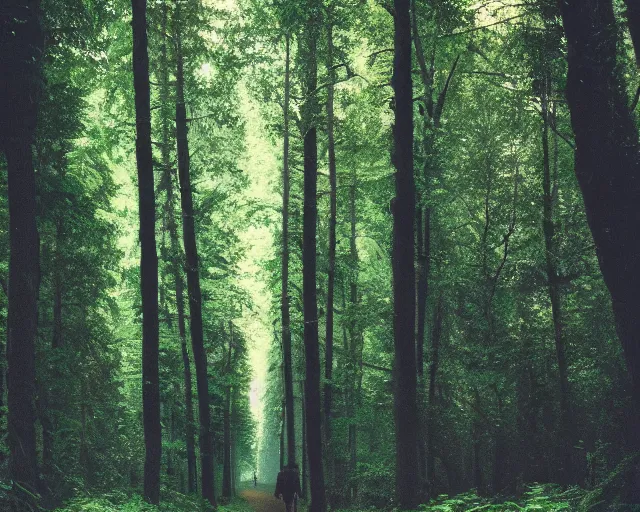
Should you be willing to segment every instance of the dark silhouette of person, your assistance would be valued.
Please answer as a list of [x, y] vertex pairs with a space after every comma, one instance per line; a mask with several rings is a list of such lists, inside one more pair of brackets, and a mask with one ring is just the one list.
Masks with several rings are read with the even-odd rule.
[[254, 472], [253, 478], [254, 482], [254, 487], [257, 487], [257, 475], [255, 469]]
[[285, 503], [286, 512], [295, 512], [297, 499], [301, 494], [301, 488], [297, 463], [286, 467], [278, 473], [276, 487], [274, 495], [277, 499], [282, 499]]

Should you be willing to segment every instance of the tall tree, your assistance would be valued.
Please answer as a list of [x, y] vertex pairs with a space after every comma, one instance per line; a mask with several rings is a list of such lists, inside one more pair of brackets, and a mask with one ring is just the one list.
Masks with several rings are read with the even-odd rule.
[[325, 358], [324, 409], [325, 456], [328, 481], [330, 489], [333, 485], [333, 474], [332, 425], [333, 379], [334, 310], [335, 281], [336, 269], [337, 181], [334, 124], [334, 83], [336, 79], [336, 74], [334, 65], [333, 20], [333, 6], [329, 5], [327, 9], [327, 58], [326, 65], [328, 77], [326, 113], [327, 117], [328, 156], [330, 191], [329, 233], [328, 248], [328, 268], [326, 314]]
[[291, 466], [296, 460], [294, 398], [292, 364], [292, 350], [290, 320], [289, 282], [289, 211], [290, 189], [289, 162], [289, 119], [291, 74], [290, 69], [290, 35], [287, 31], [285, 35], [285, 63], [284, 104], [283, 108], [284, 124], [283, 171], [282, 241], [282, 269], [281, 276], [282, 280], [281, 301], [282, 331], [282, 343], [284, 366], [284, 379], [287, 453], [287, 464]]
[[223, 461], [222, 498], [228, 500], [232, 499], [231, 452], [231, 383], [233, 340], [233, 325], [231, 321], [229, 323], [229, 340], [227, 354], [227, 360], [225, 370], [226, 377], [228, 381], [225, 387], [225, 397], [223, 415], [223, 444], [224, 448]]
[[166, 226], [169, 236], [169, 267], [172, 275], [175, 292], [178, 327], [178, 335], [180, 340], [184, 380], [185, 428], [184, 436], [186, 448], [187, 464], [187, 492], [192, 493], [197, 490], [197, 474], [195, 448], [195, 437], [192, 382], [192, 378], [189, 353], [187, 343], [184, 296], [184, 260], [179, 238], [175, 206], [175, 168], [171, 160], [171, 144], [173, 140], [171, 133], [171, 122], [172, 114], [170, 86], [169, 80], [170, 70], [169, 54], [167, 46], [167, 34], [169, 9], [168, 0], [164, 0], [162, 16], [160, 77], [160, 93], [162, 104], [161, 112], [162, 118], [162, 137], [161, 154], [163, 174], [162, 183], [166, 193], [165, 213], [166, 217]]
[[132, 0], [133, 56], [133, 69], [135, 96], [136, 124], [136, 154], [138, 174], [141, 258], [140, 270], [141, 276], [141, 291], [143, 318], [143, 411], [146, 455], [144, 477], [144, 497], [152, 504], [159, 504], [160, 494], [161, 433], [159, 375], [158, 363], [159, 353], [158, 298], [158, 260], [156, 251], [155, 228], [155, 198], [151, 134], [149, 67], [147, 36], [146, 0]]
[[213, 436], [211, 430], [207, 368], [207, 356], [204, 346], [202, 311], [202, 295], [200, 286], [199, 263], [196, 238], [190, 169], [190, 161], [185, 96], [184, 64], [183, 60], [180, 7], [180, 2], [176, 2], [175, 15], [175, 35], [177, 68], [176, 73], [176, 129], [178, 164], [183, 225], [183, 240], [185, 251], [188, 294], [189, 298], [190, 326], [193, 354], [195, 362], [200, 424], [201, 491], [203, 496], [212, 506], [216, 507], [214, 477]]
[[[549, 296], [551, 305], [559, 380], [560, 402], [560, 429], [559, 434], [562, 454], [561, 483], [570, 484], [575, 479], [572, 458], [574, 425], [571, 408], [567, 358], [566, 351], [566, 337], [564, 332], [561, 289], [557, 261], [557, 252], [556, 229], [554, 217], [554, 205], [557, 201], [557, 184], [552, 176], [552, 160], [550, 152], [549, 135], [550, 124], [556, 122], [554, 109], [549, 105], [549, 98], [551, 94], [550, 77], [546, 76], [543, 81], [541, 99], [543, 164], [543, 229], [545, 249], [546, 270]], [[555, 140], [557, 156], [557, 137]], [[556, 156], [554, 166], [558, 165]]]
[[[349, 340], [348, 356], [349, 360], [348, 367], [349, 381], [347, 385], [347, 413], [349, 420], [348, 434], [349, 454], [349, 468], [352, 474], [355, 474], [357, 467], [357, 404], [360, 398], [362, 353], [361, 348], [361, 337], [360, 326], [357, 318], [358, 314], [358, 272], [357, 229], [356, 203], [357, 181], [356, 167], [352, 167], [351, 182], [349, 186], [349, 222], [350, 226], [349, 249], [349, 306], [352, 311], [348, 322]], [[352, 479], [351, 486], [351, 498], [355, 499], [357, 495], [357, 487]]]
[[307, 4], [307, 18], [304, 30], [304, 83], [305, 99], [303, 115], [304, 123], [304, 196], [303, 219], [303, 301], [304, 337], [306, 368], [305, 390], [306, 396], [306, 423], [307, 453], [309, 465], [311, 502], [309, 508], [310, 512], [325, 512], [326, 504], [322, 452], [320, 369], [316, 275], [317, 187], [317, 169], [318, 165], [316, 117], [318, 113], [317, 80], [317, 60], [316, 56], [320, 8], [318, 0], [310, 0]]
[[415, 214], [415, 188], [413, 170], [413, 99], [411, 69], [411, 28], [409, 0], [394, 0], [394, 59], [392, 84], [395, 92], [395, 120], [393, 128], [394, 144], [392, 159], [395, 168], [396, 196], [393, 202], [393, 274], [394, 316], [393, 323], [395, 352], [393, 388], [396, 447], [396, 498], [401, 509], [414, 509], [418, 506], [419, 475], [417, 471], [418, 429], [416, 355], [414, 340], [415, 318], [414, 222]]
[[[601, 271], [611, 296], [616, 326], [632, 382], [632, 394], [636, 408], [636, 422], [640, 411], [640, 318], [637, 313], [640, 306], [640, 273], [637, 269], [637, 263], [640, 259], [640, 240], [636, 235], [640, 229], [640, 146], [638, 140], [638, 130], [626, 96], [624, 80], [617, 63], [617, 32], [612, 0], [568, 0], [561, 3], [561, 11], [568, 47], [568, 69], [566, 93], [575, 139], [575, 170], [584, 200], [588, 223], [592, 233]], [[637, 423], [631, 430], [634, 437], [631, 441], [635, 450], [640, 449], [640, 435]], [[640, 487], [636, 481], [633, 502], [640, 503]], [[640, 476], [640, 464], [635, 472]]]
[[37, 303], [39, 284], [39, 240], [36, 222], [36, 195], [35, 174], [31, 148], [36, 126], [41, 79], [41, 63], [44, 41], [39, 0], [10, 0], [4, 3], [0, 17], [0, 150], [5, 154], [8, 172], [9, 228], [9, 263], [7, 339], [8, 440], [10, 455], [10, 476], [15, 483], [31, 492], [35, 492], [38, 478], [36, 455], [35, 366], [35, 348], [38, 312]]

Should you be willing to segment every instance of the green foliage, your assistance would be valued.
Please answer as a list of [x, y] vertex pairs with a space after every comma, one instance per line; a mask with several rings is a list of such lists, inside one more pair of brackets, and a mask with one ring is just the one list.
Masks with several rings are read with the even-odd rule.
[[[173, 492], [167, 491], [168, 496], [165, 496], [160, 506], [153, 506], [148, 504], [139, 496], [127, 496], [123, 494], [115, 493], [98, 496], [89, 496], [82, 498], [77, 498], [67, 503], [64, 507], [58, 509], [54, 512], [207, 512], [211, 510], [209, 506], [202, 503], [200, 498], [193, 496], [188, 496]], [[221, 505], [216, 509], [221, 512], [247, 512], [251, 510], [243, 500], [235, 500], [227, 505]]]
[[571, 488], [567, 490], [563, 490], [557, 486], [547, 485], [537, 485], [528, 489], [519, 500], [511, 500], [499, 501], [480, 497], [473, 491], [450, 497], [444, 495], [432, 500], [428, 504], [420, 506], [419, 511], [430, 512], [531, 512], [537, 511], [544, 512], [556, 512], [577, 510], [577, 504], [585, 492], [577, 488]]

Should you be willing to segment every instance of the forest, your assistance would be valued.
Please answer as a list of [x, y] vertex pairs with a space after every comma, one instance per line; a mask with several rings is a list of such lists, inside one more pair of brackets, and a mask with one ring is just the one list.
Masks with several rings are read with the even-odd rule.
[[282, 512], [286, 506], [273, 494], [279, 472], [299, 470], [299, 511], [419, 510], [425, 512], [640, 511], [640, 142], [636, 112], [640, 97], [640, 2], [636, 0], [0, 0], [0, 503], [1, 512]]

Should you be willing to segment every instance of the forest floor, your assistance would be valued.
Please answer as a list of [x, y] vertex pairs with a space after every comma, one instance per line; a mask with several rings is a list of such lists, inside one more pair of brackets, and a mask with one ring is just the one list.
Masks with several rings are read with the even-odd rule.
[[285, 508], [284, 503], [273, 496], [273, 491], [275, 484], [272, 486], [261, 484], [256, 488], [252, 487], [243, 489], [240, 493], [241, 497], [246, 501], [255, 512], [284, 512]]

